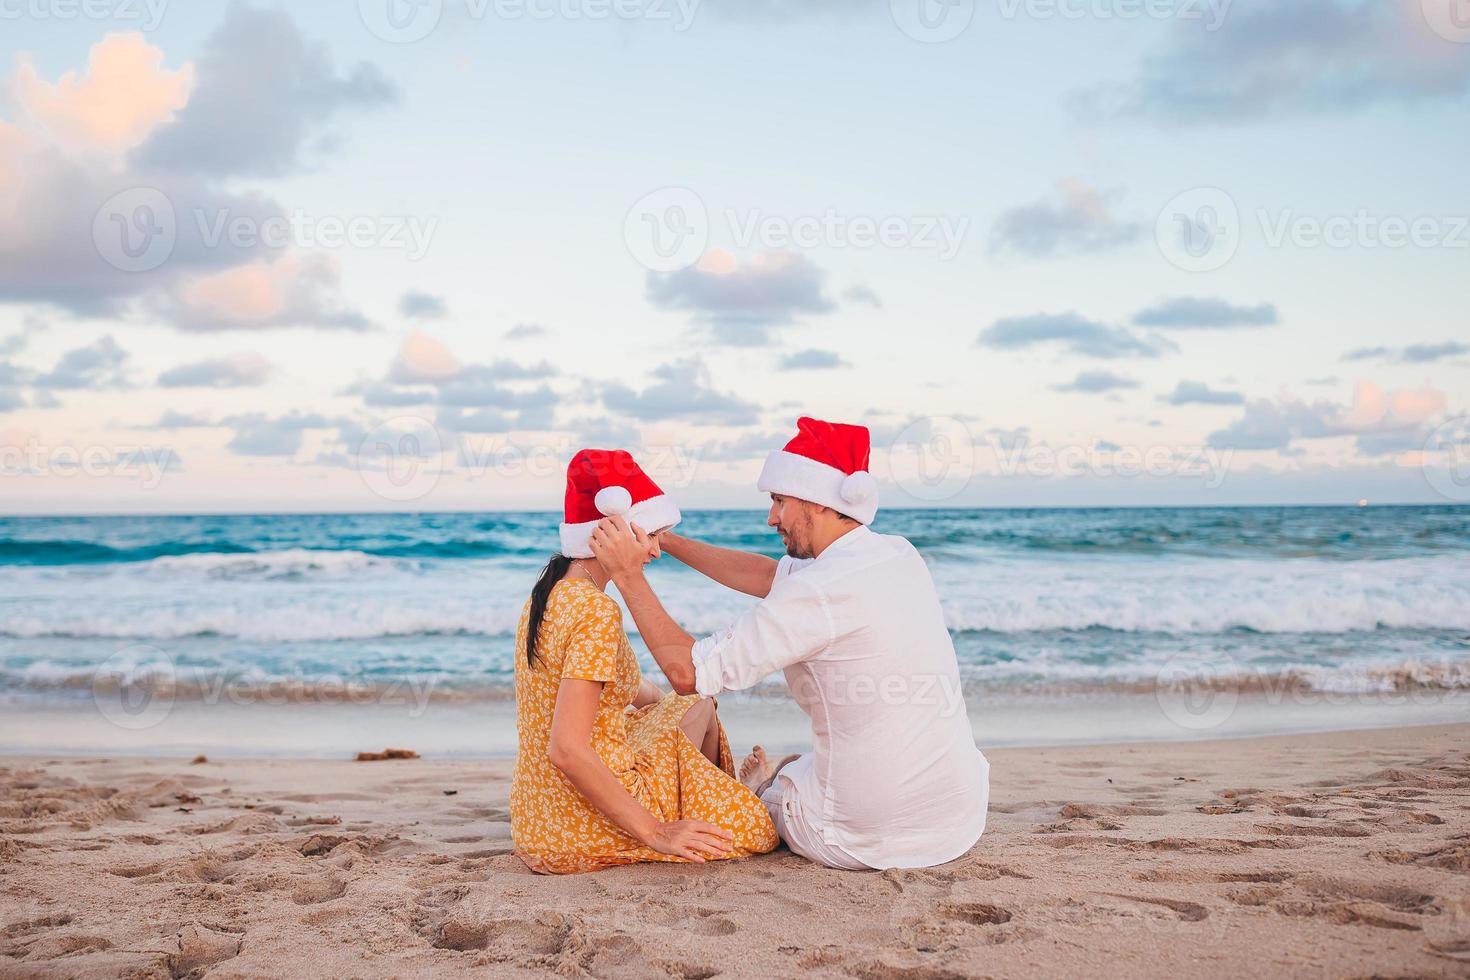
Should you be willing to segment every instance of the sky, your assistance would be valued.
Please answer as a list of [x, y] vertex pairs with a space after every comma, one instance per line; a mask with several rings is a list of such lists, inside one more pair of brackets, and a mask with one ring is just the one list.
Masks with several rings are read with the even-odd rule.
[[883, 506], [1074, 506], [1470, 502], [1470, 216], [1463, 165], [1470, 152], [1470, 0], [802, 0], [351, 0], [285, 6], [205, 0], [0, 0], [0, 514], [557, 509], [567, 460], [580, 447], [627, 448], [687, 507], [761, 507], [755, 476], [804, 415], [868, 425]]

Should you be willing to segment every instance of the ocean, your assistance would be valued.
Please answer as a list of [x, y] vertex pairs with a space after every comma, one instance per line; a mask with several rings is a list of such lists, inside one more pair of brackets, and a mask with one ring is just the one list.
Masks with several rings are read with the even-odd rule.
[[[1193, 677], [1217, 688], [1357, 694], [1470, 690], [1470, 507], [896, 510], [881, 512], [874, 530], [909, 537], [933, 570], [969, 698], [1043, 697], [1054, 705], [1111, 692], [1146, 693]], [[179, 701], [231, 698], [233, 702], [307, 703], [347, 692], [361, 700], [397, 690], [422, 701], [485, 703], [510, 699], [516, 623], [530, 586], [557, 541], [557, 515], [546, 513], [403, 514], [0, 518], [0, 702], [16, 710], [89, 708], [102, 690], [165, 676]], [[649, 575], [672, 615], [695, 635], [720, 628], [753, 604], [665, 557]], [[688, 512], [680, 532], [721, 545], [778, 555], [779, 542], [759, 511]], [[762, 695], [780, 701], [782, 687], [773, 681]], [[22, 743], [7, 724], [0, 745]], [[657, 671], [634, 635], [645, 669]]]

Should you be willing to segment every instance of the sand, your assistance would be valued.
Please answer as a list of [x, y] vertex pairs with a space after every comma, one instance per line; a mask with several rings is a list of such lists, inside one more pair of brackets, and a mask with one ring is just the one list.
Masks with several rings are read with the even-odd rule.
[[980, 976], [1470, 976], [1470, 724], [1229, 741], [993, 751], [991, 828], [967, 857], [935, 869], [856, 873], [818, 868], [784, 850], [749, 861], [705, 866], [638, 866], [558, 879], [531, 875], [509, 851], [507, 762], [420, 760], [375, 761], [75, 759], [0, 759], [0, 977], [545, 975], [580, 976], [946, 978]]

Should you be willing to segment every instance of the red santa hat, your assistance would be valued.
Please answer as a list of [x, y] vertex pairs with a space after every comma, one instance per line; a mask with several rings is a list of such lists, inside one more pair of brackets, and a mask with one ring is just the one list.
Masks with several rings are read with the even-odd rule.
[[560, 526], [561, 554], [574, 558], [592, 557], [589, 540], [598, 523], [605, 517], [619, 515], [649, 533], [669, 528], [678, 523], [681, 516], [676, 504], [645, 473], [628, 452], [620, 450], [583, 449], [574, 456], [568, 466], [564, 510], [564, 522]]
[[832, 508], [866, 525], [873, 521], [878, 507], [878, 486], [869, 472], [870, 434], [865, 426], [829, 422], [803, 417], [798, 420], [799, 433], [784, 448], [769, 455], [758, 480], [759, 490], [809, 501]]

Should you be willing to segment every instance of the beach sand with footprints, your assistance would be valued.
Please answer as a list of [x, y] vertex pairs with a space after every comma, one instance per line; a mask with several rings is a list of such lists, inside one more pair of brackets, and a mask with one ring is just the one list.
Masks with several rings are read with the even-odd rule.
[[7, 758], [0, 764], [0, 977], [563, 975], [605, 977], [764, 977], [795, 974], [850, 978], [1056, 975], [1199, 976], [1465, 976], [1470, 973], [1470, 725], [1222, 741], [993, 751], [993, 806], [988, 833], [965, 858], [934, 869], [852, 873], [816, 867], [784, 850], [746, 862], [706, 866], [637, 866], [560, 879], [531, 875], [511, 853], [507, 808], [510, 765], [503, 761], [357, 761]]

